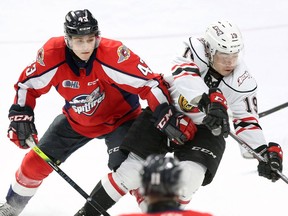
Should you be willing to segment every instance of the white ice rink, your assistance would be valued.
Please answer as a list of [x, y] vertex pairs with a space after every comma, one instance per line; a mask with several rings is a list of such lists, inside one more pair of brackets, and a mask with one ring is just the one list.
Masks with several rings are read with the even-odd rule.
[[[13, 102], [14, 92], [13, 86], [22, 70], [35, 58], [37, 50], [51, 37], [63, 35], [63, 27], [64, 17], [68, 11], [87, 8], [93, 13], [98, 21], [102, 36], [123, 41], [132, 50], [142, 57], [155, 72], [164, 73], [169, 73], [170, 63], [182, 41], [190, 35], [198, 35], [204, 32], [207, 25], [211, 22], [218, 19], [229, 19], [236, 23], [242, 31], [245, 42], [245, 58], [250, 71], [258, 81], [258, 96], [259, 112], [263, 111], [288, 101], [287, 89], [288, 72], [287, 64], [288, 60], [288, 0], [255, 0], [251, 1], [239, 0], [204, 0], [200, 1], [192, 0], [86, 0], [51, 0], [47, 1], [27, 0], [0, 0], [0, 54], [1, 70], [0, 89], [1, 93], [0, 114], [0, 200], [4, 201], [10, 182], [24, 155], [28, 151], [19, 149], [8, 140], [6, 133], [9, 123], [7, 116], [9, 108]], [[288, 185], [281, 180], [274, 183], [258, 176], [256, 170], [257, 162], [253, 160], [245, 160], [241, 158], [238, 145], [233, 139], [228, 138], [226, 151], [218, 172], [214, 180], [210, 185], [200, 188], [189, 205], [190, 209], [209, 212], [217, 216], [288, 216]], [[84, 203], [85, 199], [54, 171], [44, 182], [21, 215], [26, 216], [72, 216]], [[61, 167], [66, 173], [89, 194], [101, 177], [108, 173], [105, 143], [98, 140], [93, 140], [69, 158]], [[283, 173], [288, 175], [288, 107], [261, 119], [261, 125], [268, 141], [273, 141], [281, 144], [284, 152]], [[40, 137], [56, 115], [60, 113], [65, 101], [52, 89], [48, 94], [43, 96], [39, 99], [35, 110], [36, 118], [36, 125]], [[131, 195], [127, 195], [108, 211], [112, 215], [131, 212], [139, 212], [136, 202]]]

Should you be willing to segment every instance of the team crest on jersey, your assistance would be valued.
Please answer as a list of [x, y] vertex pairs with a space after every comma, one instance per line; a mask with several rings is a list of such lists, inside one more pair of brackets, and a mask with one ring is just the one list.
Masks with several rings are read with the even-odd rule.
[[36, 61], [42, 66], [45, 66], [44, 59], [44, 51], [43, 47], [39, 49], [37, 53]]
[[102, 101], [103, 101], [105, 97], [105, 93], [104, 92], [100, 92], [100, 88], [98, 86], [91, 94], [87, 95], [80, 95], [72, 99], [69, 103], [75, 112], [79, 114], [83, 114], [82, 113], [88, 116], [89, 116], [93, 115], [99, 106]]
[[247, 79], [251, 78], [251, 75], [247, 72], [249, 71], [245, 71], [244, 74], [242, 74], [239, 78], [238, 76], [237, 83], [238, 81], [238, 86], [241, 86], [243, 82]]
[[192, 113], [190, 112], [196, 113], [194, 112], [199, 112], [198, 108], [188, 103], [188, 102], [184, 96], [180, 95], [178, 99], [178, 103], [181, 110], [185, 112], [189, 112]]
[[80, 88], [79, 81], [65, 80], [62, 82], [62, 86], [65, 88], [79, 89]]
[[130, 57], [130, 51], [125, 45], [121, 45], [117, 50], [117, 52], [119, 59], [118, 57], [118, 62], [116, 63], [120, 63], [126, 60]]

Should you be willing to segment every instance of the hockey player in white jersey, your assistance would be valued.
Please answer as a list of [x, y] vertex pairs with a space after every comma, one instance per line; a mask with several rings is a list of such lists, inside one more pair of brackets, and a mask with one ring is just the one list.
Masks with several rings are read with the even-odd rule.
[[[196, 96], [205, 90], [205, 87], [201, 87], [199, 79], [202, 79], [208, 88], [218, 87], [223, 93], [227, 101], [230, 110], [232, 114], [232, 120], [236, 134], [257, 151], [266, 157], [268, 157], [269, 163], [267, 164], [260, 162], [258, 168], [259, 175], [275, 181], [280, 177], [270, 169], [271, 160], [276, 169], [282, 171], [282, 151], [280, 145], [275, 143], [267, 143], [259, 123], [257, 101], [257, 85], [256, 81], [250, 73], [243, 59], [242, 53], [243, 45], [243, 41], [241, 33], [237, 26], [228, 21], [219, 21], [209, 25], [203, 38], [190, 37], [184, 44], [181, 54], [175, 59], [172, 71], [175, 76], [176, 73], [179, 78], [175, 79], [174, 84], [179, 92], [184, 96], [191, 106], [197, 100]], [[188, 83], [191, 85], [197, 85], [199, 92], [192, 94], [186, 90]], [[241, 148], [243, 158], [253, 158], [245, 149]], [[192, 71], [195, 63], [199, 68], [199, 73]]]
[[[175, 60], [172, 69], [172, 75], [164, 77], [170, 86], [169, 90], [174, 102], [174, 107], [191, 118], [195, 124], [197, 132], [194, 138], [184, 143], [167, 142], [167, 137], [154, 128], [151, 119], [161, 116], [162, 112], [151, 112], [146, 108], [130, 129], [121, 146], [122, 151], [130, 152], [128, 157], [115, 172], [109, 174], [98, 183], [91, 194], [92, 198], [106, 210], [108, 209], [129, 191], [136, 197], [141, 209], [145, 212], [145, 204], [143, 197], [135, 190], [140, 186], [139, 173], [143, 162], [148, 155], [153, 153], [164, 154], [170, 151], [178, 158], [183, 169], [184, 188], [183, 194], [179, 199], [179, 203], [183, 209], [201, 185], [205, 186], [211, 183], [216, 173], [225, 149], [225, 139], [228, 135], [230, 129], [227, 108], [231, 111], [236, 134], [248, 143], [258, 152], [268, 159], [268, 163], [259, 162], [258, 169], [259, 175], [275, 181], [280, 178], [271, 168], [282, 171], [282, 151], [280, 145], [273, 143], [267, 143], [262, 132], [258, 119], [257, 111], [256, 82], [249, 72], [240, 56], [243, 47], [243, 43], [240, 31], [235, 25], [225, 21], [210, 24], [203, 38], [196, 38], [190, 37], [184, 44], [184, 48], [179, 56]], [[87, 202], [74, 216], [81, 216], [100, 215]], [[241, 151], [244, 158], [253, 158], [247, 152]], [[160, 122], [154, 122], [154, 125], [168, 129]], [[167, 107], [173, 114], [173, 107]], [[166, 110], [162, 106], [161, 110]]]

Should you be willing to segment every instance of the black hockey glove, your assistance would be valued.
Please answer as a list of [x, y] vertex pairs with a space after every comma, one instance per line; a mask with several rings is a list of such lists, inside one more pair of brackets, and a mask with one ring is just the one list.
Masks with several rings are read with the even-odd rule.
[[154, 123], [155, 127], [159, 129], [161, 131], [166, 134], [169, 139], [177, 144], [181, 145], [185, 142], [194, 138], [196, 131], [197, 133], [197, 128], [190, 118], [177, 111], [176, 111], [175, 107], [166, 103], [164, 103], [159, 105], [156, 109], [153, 114], [152, 120]]
[[263, 145], [254, 150], [261, 155], [265, 158], [266, 158], [267, 162], [260, 161], [258, 165], [258, 172], [259, 176], [262, 176], [270, 180], [273, 182], [277, 181], [280, 177], [276, 172], [278, 169], [281, 173], [283, 168], [282, 163], [283, 153], [280, 145], [276, 143], [271, 142], [267, 145]]
[[202, 123], [208, 127], [212, 132], [215, 136], [223, 135], [226, 139], [228, 137], [230, 129], [229, 123], [229, 119], [227, 111], [227, 102], [225, 98], [220, 89], [216, 88], [210, 88], [209, 90], [209, 94], [208, 96], [205, 92], [202, 96], [198, 104], [198, 108], [207, 115], [204, 118]]
[[37, 131], [34, 124], [34, 114], [33, 109], [27, 106], [21, 107], [21, 106], [17, 104], [13, 104], [10, 108], [8, 118], [9, 116], [10, 123], [7, 136], [13, 142], [19, 147], [25, 149], [29, 148], [25, 141], [31, 134], [37, 142], [38, 139], [37, 136]]

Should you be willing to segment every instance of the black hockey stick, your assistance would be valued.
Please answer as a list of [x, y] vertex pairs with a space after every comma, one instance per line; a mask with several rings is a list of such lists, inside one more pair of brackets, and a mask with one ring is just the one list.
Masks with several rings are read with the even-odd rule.
[[35, 141], [33, 137], [31, 135], [30, 137], [26, 139], [26, 144], [38, 155], [53, 168], [54, 172], [55, 171], [66, 181], [78, 192], [82, 195], [91, 206], [101, 214], [102, 214], [105, 216], [111, 216], [103, 209], [104, 208], [95, 201], [79, 186], [63, 171], [60, 169], [58, 165], [54, 162], [37, 146]]
[[[258, 153], [254, 151], [254, 149], [249, 145], [241, 139], [238, 136], [231, 132], [229, 132], [229, 135], [233, 138], [244, 148], [252, 155], [254, 156], [254, 158], [258, 159], [260, 161], [267, 162], [267, 160], [262, 156]], [[274, 171], [278, 174], [283, 181], [288, 184], [288, 179], [283, 173], [276, 169]]]
[[275, 112], [282, 109], [286, 107], [288, 107], [288, 102], [287, 102], [285, 103], [284, 103], [268, 110], [264, 111], [260, 113], [259, 112], [259, 116], [260, 118]]

